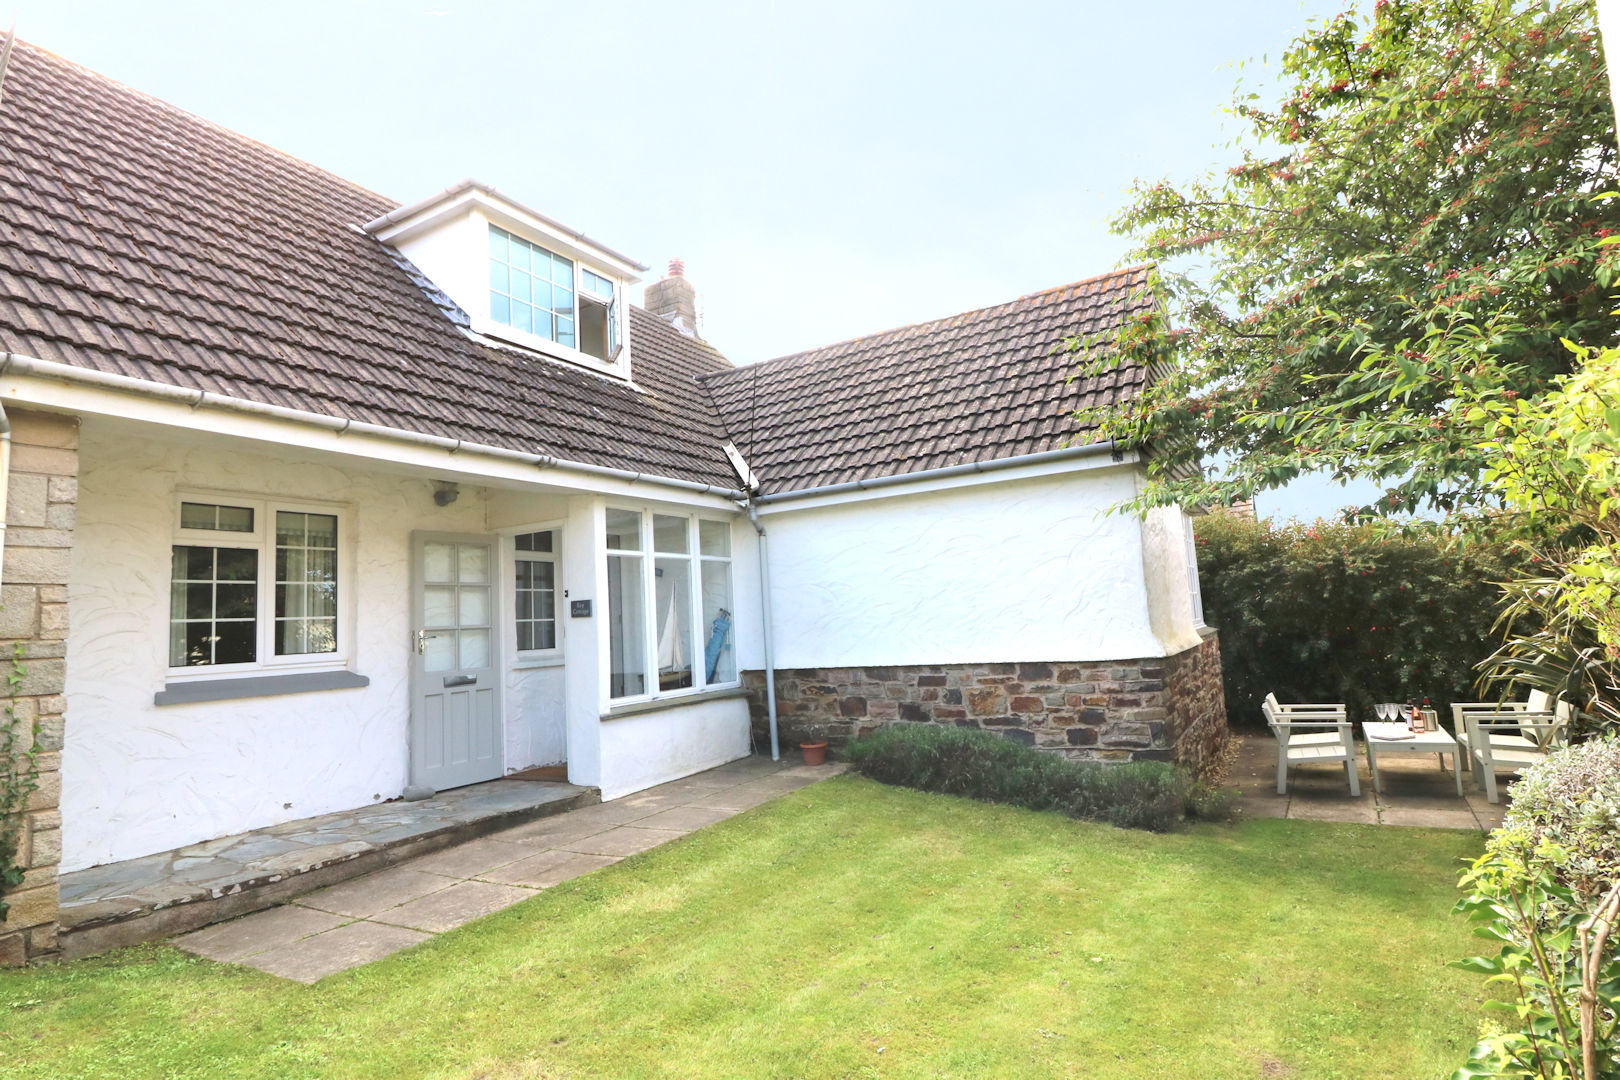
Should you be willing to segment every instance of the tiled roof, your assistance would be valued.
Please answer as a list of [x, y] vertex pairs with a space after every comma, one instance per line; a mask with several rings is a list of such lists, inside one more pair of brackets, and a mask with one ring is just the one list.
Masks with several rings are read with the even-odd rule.
[[1114, 403], [1139, 391], [1147, 376], [1140, 366], [1124, 366], [1093, 379], [1071, 380], [1077, 364], [1061, 345], [1069, 336], [1107, 333], [1132, 314], [1153, 306], [1146, 267], [1135, 267], [1026, 296], [1012, 302], [704, 376], [728, 432], [768, 494], [1030, 454], [1088, 441], [1070, 416], [1081, 405]]
[[694, 379], [729, 366], [721, 355], [638, 309], [630, 308], [636, 389], [518, 350], [488, 348], [470, 340], [391, 252], [355, 227], [397, 206], [386, 198], [21, 42], [5, 79], [0, 129], [0, 348], [43, 359], [396, 428], [729, 487], [736, 486], [712, 407]]

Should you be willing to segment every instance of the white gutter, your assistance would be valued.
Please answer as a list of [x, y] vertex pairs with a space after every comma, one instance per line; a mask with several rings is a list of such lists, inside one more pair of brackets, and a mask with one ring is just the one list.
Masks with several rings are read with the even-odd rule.
[[1032, 466], [1111, 453], [1119, 461], [1123, 457], [1111, 441], [980, 462], [974, 462], [909, 473], [890, 475], [818, 487], [774, 493], [756, 497], [753, 501], [763, 505], [797, 499], [850, 493], [1028, 466]]
[[337, 435], [348, 433], [367, 435], [404, 443], [478, 455], [565, 471], [740, 500], [746, 496], [742, 490], [586, 463], [446, 437], [404, 430], [182, 387], [6, 352], [0, 364], [0, 376], [15, 374], [78, 384], [185, 404], [194, 408], [209, 408], [323, 428]]

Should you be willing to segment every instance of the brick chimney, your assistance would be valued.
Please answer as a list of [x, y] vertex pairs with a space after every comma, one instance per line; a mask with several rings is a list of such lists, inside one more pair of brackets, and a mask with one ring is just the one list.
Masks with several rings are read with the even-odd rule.
[[671, 258], [666, 278], [646, 286], [644, 298], [646, 310], [668, 322], [685, 335], [696, 338], [700, 336], [695, 287], [684, 277], [684, 262], [678, 258]]

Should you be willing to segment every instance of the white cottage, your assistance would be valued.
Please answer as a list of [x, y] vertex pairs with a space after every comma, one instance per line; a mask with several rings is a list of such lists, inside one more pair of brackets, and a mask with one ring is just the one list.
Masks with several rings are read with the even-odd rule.
[[770, 747], [772, 731], [843, 738], [871, 724], [904, 720], [981, 726], [1073, 757], [1163, 757], [1198, 767], [1224, 732], [1216, 641], [1200, 617], [1189, 523], [1175, 511], [1138, 519], [1102, 513], [1140, 483], [1139, 461], [1072, 431], [1068, 415], [1084, 396], [1128, 396], [1146, 376], [1136, 369], [1078, 385], [1060, 344], [1069, 334], [1101, 332], [1154, 302], [1139, 267], [998, 306], [739, 368], [701, 340], [694, 292], [677, 265], [632, 305], [645, 265], [471, 180], [406, 207], [27, 45], [17, 47], [0, 107], [0, 397], [6, 420], [2, 641], [25, 658], [15, 708], [39, 726], [41, 781], [24, 821], [20, 860], [29, 872], [0, 931], [0, 963], [56, 949], [60, 877], [317, 815], [456, 790], [542, 767], [608, 800]]

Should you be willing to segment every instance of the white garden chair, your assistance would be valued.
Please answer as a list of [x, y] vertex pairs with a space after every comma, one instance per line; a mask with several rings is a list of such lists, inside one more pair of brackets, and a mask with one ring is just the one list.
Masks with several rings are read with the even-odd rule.
[[1278, 741], [1278, 794], [1286, 794], [1287, 770], [1293, 764], [1344, 762], [1352, 796], [1360, 796], [1353, 731], [1344, 704], [1282, 704], [1269, 692], [1262, 704], [1263, 715]]
[[1500, 802], [1496, 781], [1496, 771], [1518, 772], [1544, 759], [1562, 740], [1568, 717], [1552, 711], [1534, 712], [1527, 709], [1505, 709], [1497, 711], [1469, 710], [1460, 713], [1467, 735], [1459, 738], [1490, 803]]
[[[1525, 702], [1465, 702], [1452, 704], [1455, 737], [1463, 749], [1462, 761], [1464, 770], [1472, 768], [1471, 737], [1467, 722], [1468, 716], [1491, 715], [1497, 718], [1488, 734], [1494, 748], [1515, 751], [1538, 751], [1563, 742], [1572, 711], [1568, 702], [1558, 701], [1555, 706], [1549, 695], [1541, 691], [1532, 691]], [[1543, 727], [1526, 735], [1502, 719], [1510, 714], [1528, 716], [1534, 718], [1550, 714], [1554, 715], [1555, 723], [1551, 729]]]

